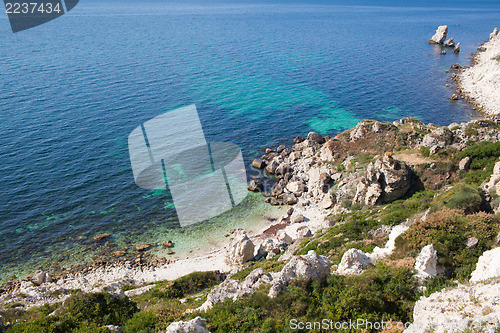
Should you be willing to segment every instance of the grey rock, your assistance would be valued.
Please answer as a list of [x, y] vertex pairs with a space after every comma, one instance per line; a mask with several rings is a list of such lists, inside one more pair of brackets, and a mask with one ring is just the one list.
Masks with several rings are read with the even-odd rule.
[[497, 27], [495, 27], [493, 31], [490, 35], [489, 39], [491, 40], [496, 37], [500, 35], [500, 33]]
[[295, 144], [303, 142], [305, 139], [305, 138], [301, 136], [298, 136], [294, 138], [294, 142]]
[[285, 145], [279, 145], [276, 150], [276, 152], [280, 154], [286, 147]]
[[206, 326], [206, 320], [198, 316], [198, 317], [188, 321], [180, 321], [171, 323], [167, 328], [166, 333], [209, 333], [209, 332]]
[[226, 256], [226, 262], [230, 265], [240, 265], [254, 258], [254, 249], [255, 247], [253, 243], [248, 237], [245, 231], [241, 229], [237, 229], [234, 234], [227, 249]]
[[285, 194], [284, 199], [285, 204], [289, 205], [293, 205], [297, 203], [297, 199], [294, 194], [288, 193], [289, 194]]
[[266, 165], [265, 161], [259, 159], [255, 159], [254, 161], [253, 159], [252, 166], [253, 166], [258, 169], [263, 169]]
[[52, 278], [45, 272], [41, 270], [36, 270], [31, 279], [34, 285], [39, 286], [44, 283], [47, 282], [52, 282]]
[[459, 95], [457, 94], [453, 94], [450, 96], [450, 100], [456, 100], [454, 101], [459, 100]]
[[466, 157], [461, 160], [460, 159], [459, 165], [459, 169], [462, 170], [468, 170], [470, 167], [471, 161], [470, 157]]
[[450, 38], [444, 42], [444, 46], [447, 47], [454, 47], [455, 45], [454, 38]]
[[362, 251], [354, 248], [345, 252], [337, 269], [336, 274], [343, 275], [358, 275], [362, 273], [370, 263], [370, 258]]
[[248, 188], [248, 190], [256, 192], [258, 191], [262, 191], [263, 189], [263, 183], [258, 180], [251, 180], [247, 188]]
[[419, 255], [417, 256], [414, 268], [417, 272], [416, 277], [420, 279], [425, 279], [437, 275], [437, 262], [438, 260], [437, 253], [434, 249], [432, 244], [431, 244], [424, 247], [421, 251]]
[[320, 144], [324, 143], [324, 140], [321, 134], [314, 132], [310, 132], [307, 137], [307, 140], [309, 140], [317, 143]]
[[266, 167], [267, 172], [271, 174], [274, 174], [279, 165], [275, 160], [272, 160]]
[[454, 53], [458, 54], [461, 50], [461, 44], [459, 41], [459, 44], [458, 42], [453, 50]]
[[474, 237], [470, 237], [465, 240], [465, 244], [468, 249], [470, 249], [476, 247], [479, 241], [478, 239]]
[[304, 221], [304, 216], [301, 214], [296, 214], [292, 215], [291, 219], [291, 223], [299, 223]]

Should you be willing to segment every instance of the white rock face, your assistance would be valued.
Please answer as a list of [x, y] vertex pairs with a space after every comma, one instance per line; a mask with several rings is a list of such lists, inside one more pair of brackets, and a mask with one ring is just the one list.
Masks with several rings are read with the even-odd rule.
[[472, 272], [470, 282], [477, 282], [500, 277], [500, 248], [495, 248], [495, 249], [484, 252], [482, 256], [480, 257], [476, 266], [476, 270]]
[[435, 33], [428, 42], [432, 44], [443, 44], [446, 39], [448, 31], [448, 26], [444, 25], [443, 26], [439, 26]]
[[387, 156], [377, 157], [368, 166], [366, 170], [366, 175], [357, 185], [354, 201], [367, 205], [373, 205], [385, 202], [390, 202], [400, 198], [408, 192], [411, 184], [409, 168], [405, 164]]
[[283, 290], [291, 279], [302, 279], [307, 280], [311, 279], [320, 281], [326, 279], [330, 274], [329, 259], [323, 256], [317, 255], [315, 251], [310, 250], [307, 255], [294, 256], [283, 268], [279, 274], [274, 278], [268, 295], [273, 298], [277, 296], [281, 290]]
[[200, 317], [197, 317], [193, 319], [185, 322], [184, 321], [174, 322], [170, 324], [167, 328], [166, 332], [169, 333], [209, 333], [209, 332], [206, 326], [206, 320]]
[[367, 254], [360, 250], [356, 249], [351, 249], [345, 252], [337, 269], [336, 274], [343, 275], [357, 275], [361, 274], [364, 270], [370, 263], [370, 259]]
[[392, 254], [395, 248], [395, 241], [398, 236], [405, 232], [409, 229], [409, 223], [406, 222], [399, 225], [393, 227], [389, 235], [389, 238], [384, 248], [375, 247], [372, 253], [366, 255], [370, 258], [370, 259], [374, 261], [382, 259]]
[[245, 231], [239, 228], [234, 234], [231, 240], [227, 250], [226, 259], [227, 264], [232, 265], [240, 265], [254, 258], [254, 249], [255, 247], [253, 243], [248, 237]]
[[463, 92], [481, 106], [486, 113], [493, 114], [499, 114], [500, 112], [500, 82], [500, 61], [496, 60], [500, 53], [500, 34], [495, 32], [495, 35], [490, 35], [490, 40], [482, 45], [484, 52], [479, 52], [476, 57], [476, 62], [474, 66], [465, 69], [459, 73], [459, 82]]
[[418, 278], [425, 279], [437, 275], [437, 253], [434, 249], [432, 244], [431, 244], [424, 247], [419, 254], [416, 259], [415, 265], [414, 267], [417, 271], [416, 277]]

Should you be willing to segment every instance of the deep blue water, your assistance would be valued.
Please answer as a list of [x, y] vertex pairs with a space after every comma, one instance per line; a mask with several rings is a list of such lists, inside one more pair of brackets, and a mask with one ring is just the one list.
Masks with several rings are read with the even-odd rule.
[[[98, 233], [110, 232], [133, 244], [141, 235], [157, 228], [177, 225], [171, 201], [165, 193], [142, 190], [135, 185], [128, 156], [127, 137], [131, 131], [145, 121], [175, 107], [195, 103], [208, 141], [227, 141], [239, 144], [247, 161], [255, 157], [263, 146], [286, 142], [296, 135], [306, 135], [311, 129], [328, 135], [349, 128], [364, 118], [392, 121], [409, 115], [442, 125], [467, 120], [474, 115], [462, 102], [450, 103], [451, 89], [444, 86], [449, 74], [443, 72], [453, 63], [470, 64], [469, 56], [500, 22], [500, 5], [492, 2], [461, 2], [459, 7], [443, 9], [429, 8], [435, 2], [401, 3], [403, 7], [379, 6], [348, 6], [323, 2], [314, 5], [282, 2], [277, 4], [201, 3], [196, 4], [99, 2], [83, 1], [68, 14], [43, 26], [12, 35], [5, 13], [0, 16], [0, 280], [15, 273], [20, 263], [31, 267], [43, 265], [50, 259], [79, 246], [77, 235], [90, 237]], [[438, 49], [426, 43], [440, 24], [449, 24], [450, 35], [463, 44], [460, 55], [438, 55]]]

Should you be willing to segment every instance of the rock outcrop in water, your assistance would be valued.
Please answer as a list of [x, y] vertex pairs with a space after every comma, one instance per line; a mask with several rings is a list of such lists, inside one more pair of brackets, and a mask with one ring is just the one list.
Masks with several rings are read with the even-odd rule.
[[443, 26], [439, 26], [435, 33], [428, 42], [428, 43], [433, 44], [443, 44], [445, 41], [447, 36], [448, 30], [448, 26], [444, 25]]

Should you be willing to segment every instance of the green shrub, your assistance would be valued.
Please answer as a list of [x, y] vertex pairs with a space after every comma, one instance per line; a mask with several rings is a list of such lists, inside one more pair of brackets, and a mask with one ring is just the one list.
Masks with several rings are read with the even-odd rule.
[[181, 298], [185, 296], [207, 288], [217, 284], [217, 277], [215, 272], [210, 271], [208, 272], [194, 272], [188, 275], [182, 277], [172, 282], [166, 281], [158, 282], [155, 288], [151, 289], [152, 296], [160, 298]]
[[158, 321], [157, 315], [149, 311], [140, 311], [142, 312], [135, 313], [132, 318], [128, 319], [125, 323], [121, 328], [123, 332], [128, 333], [154, 333], [156, 324]]
[[494, 165], [500, 156], [500, 142], [480, 142], [479, 144], [474, 144], [460, 152], [457, 156], [458, 160], [468, 156], [471, 158], [470, 172], [465, 174], [465, 178], [468, 183], [480, 184], [490, 176], [493, 170]]
[[421, 147], [420, 150], [421, 155], [425, 157], [429, 157], [430, 155], [430, 148], [428, 147]]
[[445, 206], [450, 208], [461, 209], [468, 213], [478, 212], [481, 208], [482, 200], [481, 193], [479, 189], [475, 187], [461, 183], [453, 188], [452, 192], [444, 201]]
[[425, 296], [428, 297], [434, 292], [438, 292], [445, 288], [454, 286], [454, 283], [448, 279], [443, 275], [439, 274], [428, 279], [425, 283], [426, 290], [425, 292]]

